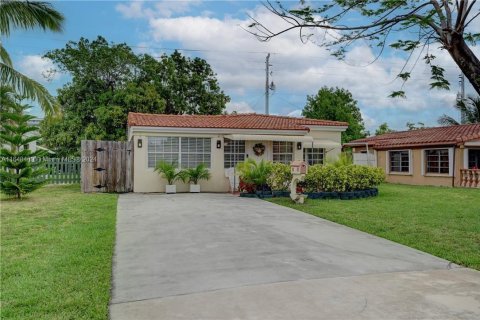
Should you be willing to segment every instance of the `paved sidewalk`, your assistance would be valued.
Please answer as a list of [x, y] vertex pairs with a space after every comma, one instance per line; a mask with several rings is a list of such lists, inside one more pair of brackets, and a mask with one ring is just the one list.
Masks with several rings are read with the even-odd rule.
[[112, 299], [110, 309], [112, 320], [131, 319], [461, 319], [480, 319], [480, 272], [452, 265], [446, 261], [407, 247], [294, 210], [256, 199], [240, 198], [225, 194], [181, 194], [171, 195], [149, 194], [126, 194], [119, 197], [117, 221], [117, 236], [114, 261]]

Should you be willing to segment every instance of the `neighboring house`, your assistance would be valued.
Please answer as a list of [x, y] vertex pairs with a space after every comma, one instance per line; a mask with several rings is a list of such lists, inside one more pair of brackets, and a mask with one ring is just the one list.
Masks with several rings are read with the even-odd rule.
[[[134, 141], [134, 192], [164, 192], [166, 183], [154, 170], [155, 164], [162, 159], [177, 164], [179, 168], [194, 167], [202, 162], [211, 170], [211, 180], [201, 182], [203, 191], [212, 192], [226, 192], [234, 190], [238, 184], [238, 177], [235, 173], [235, 165], [249, 157], [258, 161], [262, 159], [290, 164], [294, 160], [306, 160], [311, 164], [322, 163], [326, 157], [337, 157], [341, 150], [341, 133], [347, 129], [347, 123], [341, 122], [256, 114], [214, 115], [173, 115], [128, 113], [128, 139]], [[187, 191], [189, 186], [177, 181], [178, 191]]]
[[[39, 140], [35, 140], [35, 141], [30, 142], [27, 147], [27, 148], [33, 152], [34, 152], [38, 149], [46, 151], [49, 155], [50, 156], [56, 154], [52, 151], [46, 148], [39, 145], [38, 144]], [[40, 118], [36, 118], [28, 121], [28, 125], [35, 126], [39, 127], [41, 122], [44, 119]], [[27, 137], [36, 136], [40, 135], [38, 131], [33, 131], [26, 134]]]
[[355, 140], [345, 144], [344, 147], [353, 147], [354, 163], [377, 166], [385, 169], [388, 182], [397, 183], [421, 185], [454, 186], [480, 187], [479, 175], [480, 171], [475, 169], [480, 168], [480, 124], [467, 124], [447, 127], [439, 127], [389, 133], [378, 136]]

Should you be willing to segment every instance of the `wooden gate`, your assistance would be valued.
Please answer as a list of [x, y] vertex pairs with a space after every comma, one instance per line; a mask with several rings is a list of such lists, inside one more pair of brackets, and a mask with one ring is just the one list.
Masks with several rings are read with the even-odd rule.
[[102, 141], [86, 140], [81, 140], [81, 188], [83, 192], [116, 192], [121, 193], [133, 191], [133, 142]]

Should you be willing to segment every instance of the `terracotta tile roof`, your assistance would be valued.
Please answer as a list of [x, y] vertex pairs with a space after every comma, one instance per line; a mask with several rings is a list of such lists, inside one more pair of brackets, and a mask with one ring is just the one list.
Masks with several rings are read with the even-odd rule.
[[215, 128], [238, 129], [280, 130], [294, 130], [309, 131], [308, 126], [332, 126], [336, 127], [343, 126], [348, 126], [348, 123], [344, 122], [291, 117], [255, 114], [211, 115], [175, 115], [155, 114], [133, 113], [128, 113], [128, 126], [166, 127], [199, 128]]
[[407, 131], [389, 133], [378, 136], [376, 136], [355, 140], [343, 145], [346, 146], [354, 146], [360, 143], [368, 143], [369, 146], [375, 149], [379, 149], [403, 147], [420, 147], [424, 145], [432, 146], [433, 145], [456, 145], [471, 140], [480, 139], [480, 124], [468, 124], [464, 125], [460, 125], [444, 127], [438, 127]]

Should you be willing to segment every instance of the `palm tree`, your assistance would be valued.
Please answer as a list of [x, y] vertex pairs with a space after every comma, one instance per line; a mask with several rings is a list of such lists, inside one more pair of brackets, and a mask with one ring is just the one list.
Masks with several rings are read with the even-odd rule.
[[[38, 27], [44, 30], [49, 30], [57, 32], [62, 30], [62, 26], [64, 19], [63, 15], [57, 11], [48, 2], [35, 2], [12, 0], [0, 0], [0, 33], [8, 37], [13, 29], [33, 29]], [[0, 42], [0, 82], [12, 88], [19, 95], [25, 98], [37, 101], [45, 113], [50, 114], [58, 111], [58, 105], [54, 97], [51, 96], [46, 88], [36, 81], [29, 78], [15, 69], [8, 53]]]
[[[469, 124], [472, 123], [480, 123], [480, 97], [475, 97], [469, 96], [467, 101], [463, 100], [458, 100], [455, 107], [460, 113], [464, 115], [465, 119], [465, 123]], [[438, 123], [444, 126], [457, 125], [461, 124], [457, 120], [445, 114], [438, 119]]]

